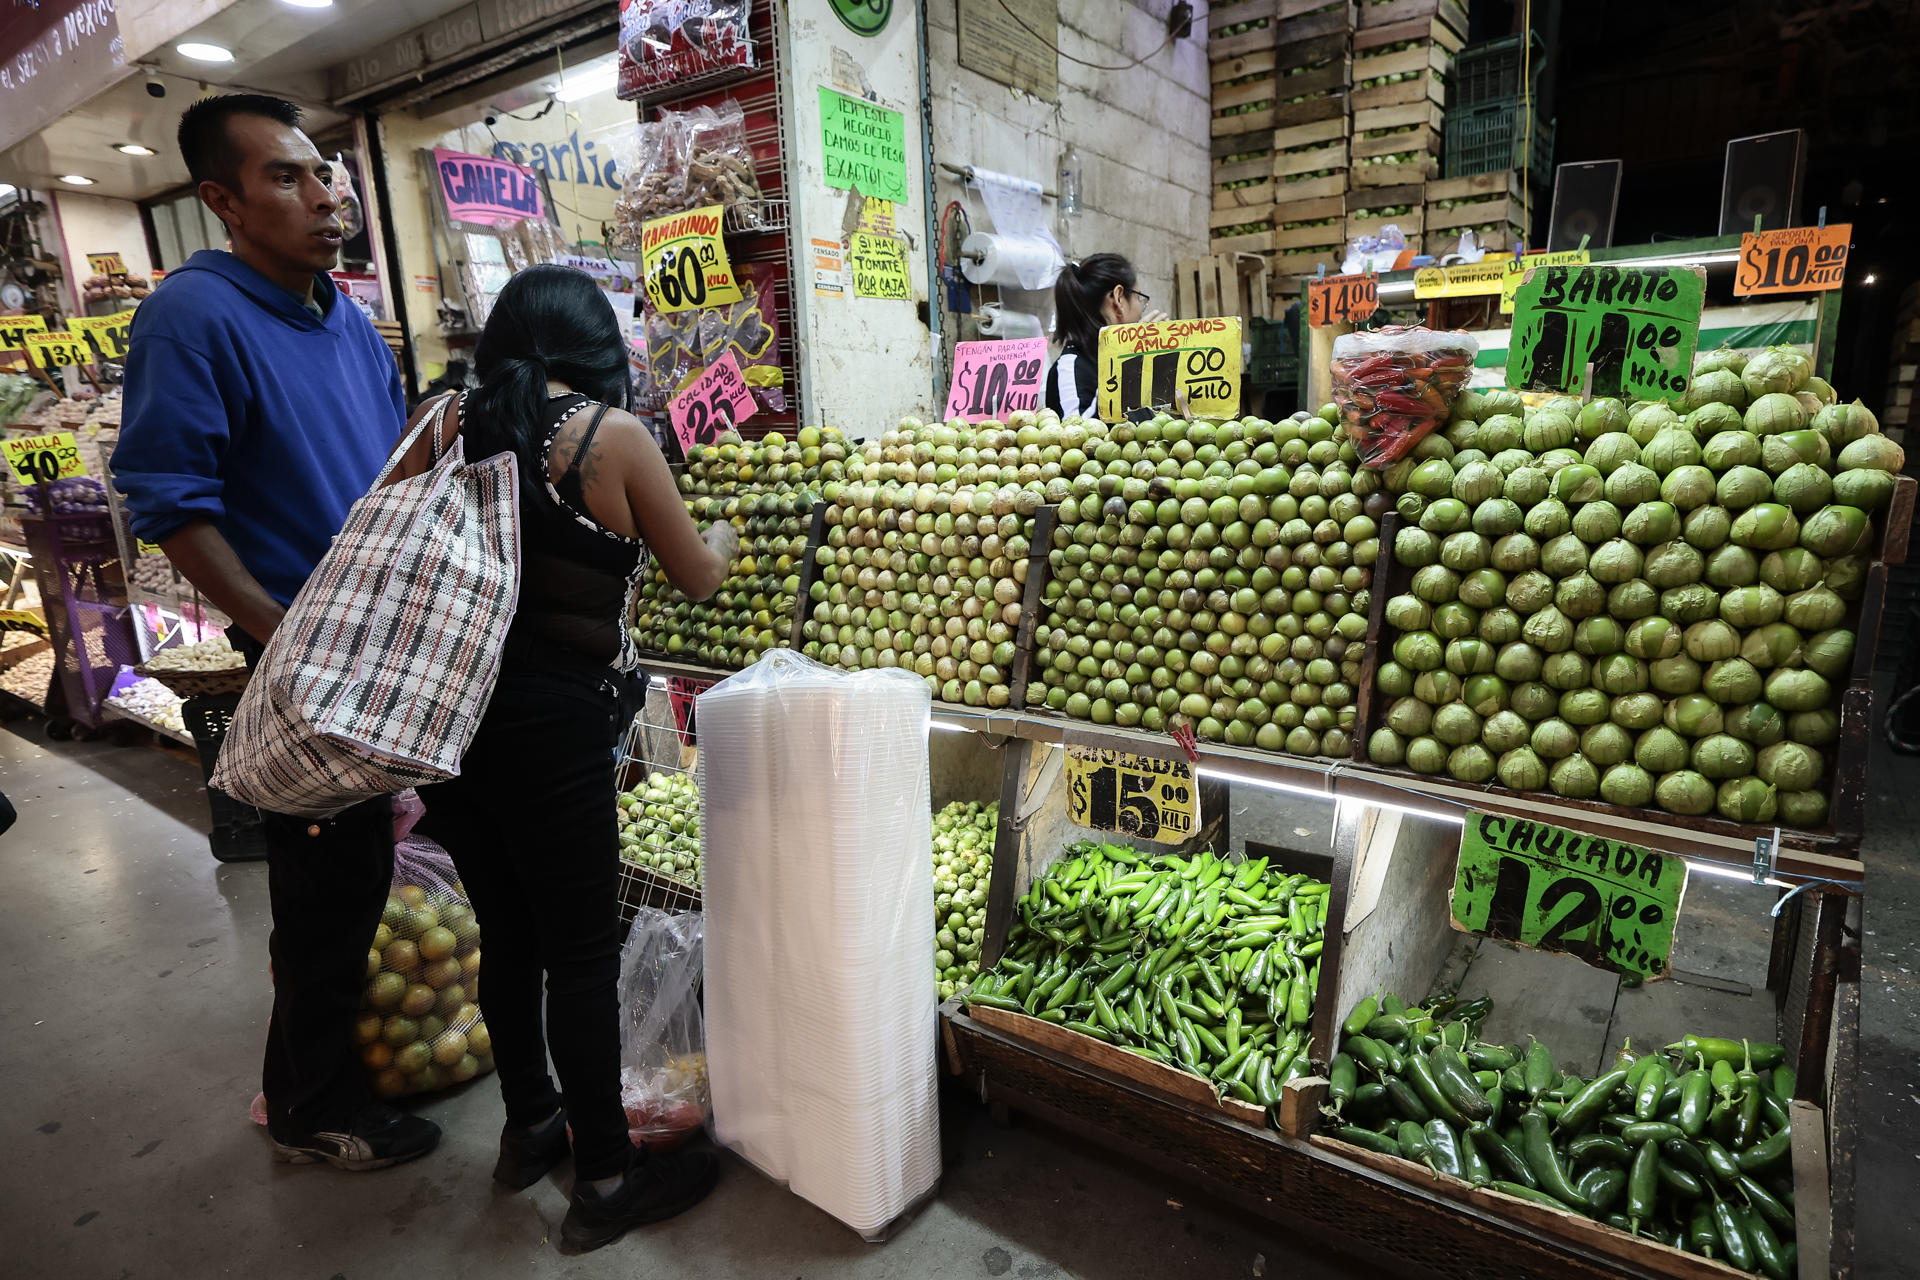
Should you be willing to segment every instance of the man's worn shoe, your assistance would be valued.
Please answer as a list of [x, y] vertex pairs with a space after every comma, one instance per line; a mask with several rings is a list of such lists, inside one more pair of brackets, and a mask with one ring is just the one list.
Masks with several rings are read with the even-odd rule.
[[600, 1195], [588, 1181], [577, 1181], [561, 1231], [562, 1246], [574, 1252], [587, 1252], [608, 1244], [633, 1227], [668, 1219], [699, 1203], [711, 1191], [719, 1175], [719, 1161], [711, 1150], [653, 1153], [636, 1148], [620, 1185], [607, 1195]]
[[366, 1171], [392, 1166], [424, 1155], [436, 1147], [442, 1132], [435, 1123], [382, 1104], [374, 1104], [361, 1111], [345, 1129], [270, 1137], [274, 1159], [289, 1163], [325, 1162], [343, 1170]]
[[507, 1125], [502, 1131], [499, 1157], [492, 1175], [496, 1182], [513, 1190], [524, 1189], [543, 1177], [570, 1152], [565, 1112], [562, 1108], [540, 1124], [529, 1126]]

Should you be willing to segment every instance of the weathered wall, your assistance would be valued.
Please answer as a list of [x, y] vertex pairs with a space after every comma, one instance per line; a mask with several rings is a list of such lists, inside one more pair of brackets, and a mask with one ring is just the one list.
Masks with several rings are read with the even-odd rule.
[[[803, 367], [803, 421], [838, 426], [851, 437], [868, 438], [890, 429], [905, 415], [924, 413], [933, 397], [929, 331], [922, 314], [927, 297], [929, 253], [925, 235], [924, 134], [922, 129], [919, 44], [914, 7], [897, 5], [887, 26], [876, 36], [860, 37], [841, 23], [826, 0], [792, 0], [785, 10], [790, 36], [785, 50], [792, 70], [783, 87], [790, 94], [792, 233], [799, 270], [794, 291]], [[904, 113], [908, 199], [897, 206], [894, 219], [906, 246], [912, 301], [852, 297], [851, 286], [839, 298], [814, 295], [807, 249], [811, 238], [840, 241], [849, 193], [826, 186], [822, 149], [822, 128], [818, 89], [823, 86], [874, 99], [878, 105]]]
[[[1055, 189], [1060, 155], [1069, 143], [1076, 147], [1082, 166], [1082, 212], [1068, 236], [1064, 219], [1055, 218], [1055, 233], [1071, 258], [1104, 251], [1123, 253], [1135, 264], [1153, 308], [1171, 309], [1173, 264], [1206, 252], [1210, 173], [1209, 142], [1210, 90], [1205, 45], [1207, 5], [1197, 4], [1192, 34], [1127, 71], [1095, 70], [1062, 56], [1058, 59], [1059, 103], [1033, 99], [959, 65], [956, 0], [928, 0], [929, 58], [932, 69], [932, 120], [939, 203], [962, 199], [976, 230], [992, 229], [977, 194], [964, 194], [959, 180], [936, 166], [974, 164], [1031, 179]], [[1120, 67], [1165, 41], [1169, 0], [1060, 0], [1057, 44], [1062, 52], [1090, 63]], [[1009, 309], [1036, 310], [1049, 319], [1050, 299], [1023, 294]]]
[[131, 273], [150, 276], [152, 266], [138, 205], [130, 201], [57, 190], [51, 193], [61, 240], [65, 278], [63, 283], [73, 315], [87, 315], [79, 290], [91, 273], [86, 254], [119, 252]]
[[445, 130], [405, 111], [383, 114], [379, 120], [382, 152], [386, 159], [391, 203], [388, 211], [400, 256], [399, 277], [392, 282], [392, 291], [400, 309], [400, 315], [414, 341], [420, 381], [423, 385], [444, 370], [448, 348], [438, 328], [437, 308], [441, 295], [439, 288], [424, 289], [416, 286], [416, 277], [437, 277], [440, 271], [431, 214], [432, 175], [420, 158], [421, 149], [435, 146]]

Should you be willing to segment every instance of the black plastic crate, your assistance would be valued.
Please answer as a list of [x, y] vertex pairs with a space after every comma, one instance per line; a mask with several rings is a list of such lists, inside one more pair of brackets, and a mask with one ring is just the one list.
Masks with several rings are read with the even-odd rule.
[[1287, 321], [1253, 318], [1248, 321], [1248, 333], [1251, 350], [1246, 376], [1255, 387], [1262, 387], [1297, 383], [1298, 378], [1299, 354]]
[[[263, 820], [258, 808], [240, 803], [208, 784], [206, 788], [212, 819], [209, 841], [213, 856], [222, 863], [263, 859], [267, 853]], [[193, 736], [203, 769], [203, 776], [210, 782], [224, 737], [240, 698], [238, 694], [196, 696], [185, 700], [181, 711], [184, 727]]]
[[1449, 109], [1444, 119], [1444, 176], [1449, 178], [1526, 167], [1537, 177], [1536, 188], [1550, 183], [1554, 121], [1536, 116], [1532, 122], [1531, 163], [1528, 154], [1526, 126], [1521, 100], [1515, 98], [1479, 106]]
[[[1451, 103], [1457, 107], [1474, 107], [1521, 96], [1524, 61], [1520, 35], [1510, 35], [1464, 47], [1457, 53], [1451, 88]], [[1543, 40], [1537, 31], [1530, 33], [1532, 47], [1530, 93], [1535, 91], [1546, 60]]]

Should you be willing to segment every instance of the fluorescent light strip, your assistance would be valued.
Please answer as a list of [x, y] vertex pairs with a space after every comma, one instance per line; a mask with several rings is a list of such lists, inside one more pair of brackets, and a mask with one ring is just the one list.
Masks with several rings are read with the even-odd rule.
[[[1689, 266], [1715, 266], [1736, 264], [1739, 260], [1739, 252], [1730, 250], [1693, 256], [1676, 256], [1603, 262], [1592, 264], [1599, 266], [1640, 267]], [[1404, 281], [1379, 283], [1377, 293], [1382, 299], [1413, 295], [1416, 283], [1410, 279]]]

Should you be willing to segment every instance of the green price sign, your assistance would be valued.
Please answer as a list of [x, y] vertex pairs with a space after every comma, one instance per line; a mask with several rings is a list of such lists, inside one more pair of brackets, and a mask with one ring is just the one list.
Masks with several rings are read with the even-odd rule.
[[1675, 925], [1688, 874], [1684, 860], [1621, 842], [1510, 816], [1470, 813], [1465, 824], [1451, 903], [1453, 923], [1461, 930], [1537, 949], [1571, 954], [1597, 967], [1647, 978], [1667, 976]]
[[845, 26], [859, 35], [870, 37], [876, 35], [886, 27], [892, 12], [893, 0], [829, 0], [832, 10]]
[[1687, 267], [1640, 268], [1599, 265], [1561, 265], [1530, 268], [1515, 294], [1515, 314], [1506, 367], [1506, 384], [1512, 388], [1662, 401], [1678, 401], [1686, 390], [1697, 343], [1704, 296], [1704, 270]]

